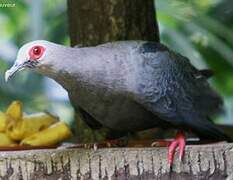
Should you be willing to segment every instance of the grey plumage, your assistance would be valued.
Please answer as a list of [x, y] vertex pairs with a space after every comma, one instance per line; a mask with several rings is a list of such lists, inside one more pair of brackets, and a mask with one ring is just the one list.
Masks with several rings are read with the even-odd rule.
[[[201, 137], [212, 139], [227, 139], [227, 136], [214, 126], [209, 120], [209, 116], [217, 112], [222, 104], [222, 100], [218, 94], [209, 86], [207, 79], [211, 74], [206, 71], [200, 71], [191, 65], [188, 59], [179, 54], [174, 52], [163, 45], [155, 42], [135, 41], [124, 41], [105, 44], [93, 47], [69, 48], [45, 41], [34, 42], [46, 47], [47, 54], [44, 59], [36, 68], [37, 71], [54, 79], [64, 87], [68, 91], [71, 102], [77, 111], [81, 112], [85, 121], [93, 128], [98, 128], [102, 126], [107, 127], [113, 130], [131, 132], [156, 127], [174, 127], [192, 131]], [[31, 46], [30, 43], [26, 46]]]

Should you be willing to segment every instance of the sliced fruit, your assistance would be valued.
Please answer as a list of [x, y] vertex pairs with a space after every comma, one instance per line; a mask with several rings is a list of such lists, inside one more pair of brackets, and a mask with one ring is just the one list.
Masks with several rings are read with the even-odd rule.
[[52, 124], [57, 122], [58, 120], [58, 118], [47, 113], [34, 113], [36, 114], [28, 115], [24, 116], [22, 120], [23, 121], [15, 122], [17, 123], [10, 125], [12, 126], [8, 126], [6, 131], [9, 137], [13, 139], [14, 140], [21, 140], [23, 139], [47, 128]]
[[8, 136], [6, 136], [8, 135], [4, 133], [0, 133], [0, 146], [13, 146], [17, 145], [16, 142], [15, 142]]
[[4, 132], [6, 128], [6, 122], [7, 118], [5, 114], [6, 113], [0, 112], [0, 132]]
[[72, 134], [71, 130], [70, 129], [66, 123], [62, 122], [58, 122], [50, 126], [50, 127], [32, 135], [22, 140], [20, 144], [23, 145], [40, 146], [44, 146], [55, 145], [70, 137]]
[[19, 101], [13, 101], [9, 106], [7, 110], [6, 109], [6, 114], [11, 117], [11, 118], [15, 120], [19, 120], [21, 119], [23, 114], [22, 107], [22, 103]]

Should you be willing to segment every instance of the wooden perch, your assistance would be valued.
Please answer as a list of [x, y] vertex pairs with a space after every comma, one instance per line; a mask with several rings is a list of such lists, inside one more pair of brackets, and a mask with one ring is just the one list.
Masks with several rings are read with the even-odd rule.
[[147, 180], [154, 179], [215, 179], [233, 179], [233, 144], [221, 143], [222, 144], [202, 145], [197, 145], [187, 146], [184, 161], [180, 162], [176, 158], [172, 170], [169, 169], [167, 161], [167, 148], [104, 148], [95, 150], [91, 149], [78, 148], [74, 149], [57, 149], [35, 150], [22, 151], [0, 152], [0, 179], [37, 179], [86, 179], [143, 179]]

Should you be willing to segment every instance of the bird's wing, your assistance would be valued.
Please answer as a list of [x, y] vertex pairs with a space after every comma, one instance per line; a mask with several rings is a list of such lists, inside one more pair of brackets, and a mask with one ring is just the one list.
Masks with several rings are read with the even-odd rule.
[[90, 128], [95, 129], [100, 129], [102, 126], [98, 121], [83, 109], [79, 106], [78, 109], [79, 114], [80, 114], [83, 121], [86, 122], [86, 123]]
[[203, 124], [205, 125], [211, 123], [206, 119], [210, 114], [217, 111], [222, 103], [221, 98], [212, 90], [207, 81], [207, 78], [198, 70], [191, 65], [187, 58], [165, 48], [162, 50], [153, 51], [157, 48], [151, 48], [144, 51], [140, 50], [140, 55], [142, 58], [141, 64], [138, 71], [137, 86], [137, 92], [135, 96], [137, 102], [144, 106], [148, 110], [152, 111], [156, 115], [165, 120], [175, 125], [189, 127], [197, 129]]

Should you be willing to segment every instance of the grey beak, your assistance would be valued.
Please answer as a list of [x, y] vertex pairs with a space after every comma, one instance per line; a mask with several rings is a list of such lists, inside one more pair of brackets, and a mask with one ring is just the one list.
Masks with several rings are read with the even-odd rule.
[[17, 72], [23, 69], [24, 68], [24, 64], [21, 64], [15, 63], [10, 69], [5, 72], [5, 79], [6, 83], [9, 79], [11, 79], [12, 76]]

